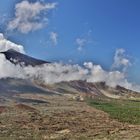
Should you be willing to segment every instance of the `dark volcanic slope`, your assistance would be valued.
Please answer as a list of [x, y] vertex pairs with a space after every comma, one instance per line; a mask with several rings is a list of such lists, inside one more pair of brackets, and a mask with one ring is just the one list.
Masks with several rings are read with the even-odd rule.
[[5, 52], [0, 52], [3, 53], [5, 55], [6, 59], [15, 64], [18, 64], [28, 66], [29, 65], [34, 66], [44, 64], [49, 63], [49, 62], [33, 58], [24, 54], [18, 52], [12, 49], [9, 50]]
[[37, 86], [35, 84], [28, 80], [17, 79], [11, 78], [8, 78], [4, 79], [0, 79], [0, 95], [6, 95], [6, 96], [11, 94], [20, 93], [37, 93], [50, 94], [54, 94], [51, 92], [47, 91], [47, 90]]

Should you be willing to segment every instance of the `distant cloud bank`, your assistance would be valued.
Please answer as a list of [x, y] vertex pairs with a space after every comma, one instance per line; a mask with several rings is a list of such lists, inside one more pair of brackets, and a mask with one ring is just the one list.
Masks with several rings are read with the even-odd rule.
[[[83, 66], [76, 64], [75, 65], [69, 64], [63, 65], [65, 64], [59, 63], [47, 64], [39, 66], [34, 67], [30, 66], [20, 67], [22, 66], [12, 64], [11, 62], [7, 60], [3, 54], [0, 54], [0, 78], [4, 78], [9, 77], [27, 79], [36, 79], [40, 81], [41, 83], [50, 84], [59, 82], [63, 81], [80, 80], [85, 80], [88, 82], [98, 82], [103, 81], [107, 83], [107, 85], [114, 87], [117, 85], [125, 86], [123, 87], [137, 91], [140, 91], [140, 85], [136, 85], [132, 83], [130, 83], [127, 79], [126, 73], [125, 73], [124, 69], [128, 68], [128, 65], [130, 65], [130, 62], [128, 58], [126, 58], [125, 51], [124, 49], [117, 49], [115, 54], [114, 59], [113, 67], [117, 68], [121, 66], [123, 66], [122, 70], [115, 70], [107, 71], [102, 68], [102, 66], [93, 64], [92, 62], [84, 62]], [[24, 52], [24, 50], [23, 46], [19, 45], [16, 44], [4, 38], [3, 34], [0, 34], [0, 51], [5, 51], [9, 49], [13, 49], [20, 52]]]

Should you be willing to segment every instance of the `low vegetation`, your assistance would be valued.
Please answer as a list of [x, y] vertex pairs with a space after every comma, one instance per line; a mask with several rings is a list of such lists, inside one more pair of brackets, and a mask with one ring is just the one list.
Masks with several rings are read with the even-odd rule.
[[113, 117], [111, 118], [116, 119], [122, 122], [126, 122], [132, 124], [140, 124], [140, 103], [139, 101], [117, 100], [88, 100], [88, 103], [89, 105], [106, 112], [109, 113], [110, 117]]

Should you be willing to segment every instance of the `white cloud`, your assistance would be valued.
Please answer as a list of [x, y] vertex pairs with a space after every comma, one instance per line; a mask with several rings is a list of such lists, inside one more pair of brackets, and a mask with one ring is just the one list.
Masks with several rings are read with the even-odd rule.
[[113, 87], [117, 85], [124, 79], [125, 79], [125, 78], [124, 74], [118, 71], [110, 71], [108, 72], [104, 70], [103, 69], [100, 65], [93, 65], [93, 63], [91, 62], [85, 62], [84, 65], [89, 71], [90, 74], [89, 75], [87, 79], [88, 82], [99, 82], [103, 81], [107, 83], [109, 85]]
[[[117, 70], [109, 71], [104, 70], [100, 65], [96, 65], [91, 62], [86, 62], [81, 66], [77, 64], [74, 65], [70, 64], [65, 65], [61, 63], [44, 64], [44, 65], [34, 67], [30, 66], [21, 67], [20, 65], [15, 65], [11, 63], [12, 62], [6, 60], [5, 56], [2, 54], [0, 54], [0, 78], [11, 77], [15, 78], [32, 79], [36, 79], [43, 83], [48, 84], [55, 83], [63, 81], [80, 80], [85, 80], [88, 82], [99, 82], [104, 81], [110, 86], [115, 87], [116, 85], [120, 85], [129, 89], [132, 89], [136, 91], [140, 91], [140, 85], [138, 85], [131, 83], [127, 80], [127, 77], [124, 71], [121, 71], [123, 72]], [[11, 43], [7, 43], [6, 48], [12, 48], [12, 42], [5, 39], [1, 33], [0, 35], [0, 43], [1, 41], [1, 40], [5, 40], [5, 42], [9, 42]], [[21, 50], [19, 48], [19, 45], [14, 44], [15, 50], [17, 49]]]
[[57, 63], [49, 64], [40, 66], [32, 67], [31, 66], [23, 68], [25, 76], [26, 78], [28, 74], [28, 78], [38, 79], [39, 81], [44, 83], [46, 84], [50, 83], [49, 84], [60, 82], [62, 81], [81, 80], [85, 80], [88, 82], [100, 82], [105, 81], [108, 86], [114, 87], [117, 85], [119, 85], [129, 89], [132, 89], [136, 91], [140, 91], [140, 86], [138, 85], [133, 84], [129, 82], [128, 81], [125, 73], [118, 71], [106, 71], [99, 65], [95, 65], [91, 62], [85, 62], [83, 66], [79, 66], [78, 64], [73, 65], [71, 64], [63, 65], [65, 64]]
[[117, 49], [115, 53], [114, 60], [114, 62], [112, 66], [113, 69], [122, 69], [124, 72], [131, 64], [130, 60], [126, 57], [125, 52], [125, 50], [121, 48], [119, 49]]
[[0, 78], [10, 77], [15, 78], [25, 78], [24, 70], [19, 66], [15, 66], [14, 64], [10, 63], [10, 61], [6, 60], [5, 55], [4, 54], [0, 54]]
[[81, 35], [81, 36], [76, 38], [75, 42], [78, 47], [77, 49], [80, 51], [85, 47], [90, 44], [93, 44], [91, 45], [95, 44], [95, 42], [92, 37], [91, 32], [92, 34], [92, 30], [90, 30], [85, 34]]
[[34, 3], [30, 2], [26, 1], [28, 0], [24, 0], [19, 3], [16, 4], [15, 9], [15, 18], [9, 22], [8, 26], [8, 30], [14, 30], [16, 29], [22, 33], [28, 33], [28, 32], [37, 30], [43, 28], [48, 22], [48, 18], [46, 14], [51, 10], [55, 8], [56, 7], [56, 3], [42, 3], [38, 1]]
[[50, 84], [59, 82], [63, 81], [80, 80], [85, 80], [88, 82], [100, 82], [105, 81], [107, 85], [112, 86], [110, 87], [115, 87], [116, 85], [120, 85], [126, 88], [135, 90], [136, 91], [140, 91], [140, 86], [138, 85], [133, 84], [129, 82], [128, 81], [126, 76], [123, 72], [117, 71], [106, 71], [99, 65], [95, 65], [92, 63], [90, 62], [86, 63], [85, 62], [83, 67], [79, 66], [78, 64], [74, 65], [69, 64], [65, 65], [60, 63], [47, 64], [40, 66], [33, 67], [31, 66], [21, 68], [19, 65], [15, 66], [15, 65], [6, 60], [4, 56], [0, 54], [0, 69], [1, 73], [0, 74], [0, 78], [6, 77], [10, 77], [37, 80], [42, 83], [46, 84]]
[[63, 81], [80, 80], [85, 80], [86, 76], [88, 72], [87, 70], [83, 68], [78, 65], [64, 65], [60, 63], [54, 63], [52, 64], [44, 65], [41, 67], [34, 67], [36, 68], [31, 67], [27, 67], [26, 66], [25, 71], [29, 73], [27, 74], [33, 78], [36, 78], [40, 80], [42, 82], [47, 83], [45, 84], [50, 83], [54, 83]]
[[78, 38], [76, 40], [76, 44], [78, 45], [78, 49], [80, 52], [87, 43], [87, 40], [84, 38]]
[[56, 46], [58, 42], [58, 34], [55, 32], [50, 32], [50, 39], [54, 46]]
[[13, 49], [19, 52], [24, 53], [25, 53], [24, 49], [22, 45], [18, 45], [6, 39], [2, 33], [0, 33], [0, 52], [2, 52], [6, 51], [10, 49]]

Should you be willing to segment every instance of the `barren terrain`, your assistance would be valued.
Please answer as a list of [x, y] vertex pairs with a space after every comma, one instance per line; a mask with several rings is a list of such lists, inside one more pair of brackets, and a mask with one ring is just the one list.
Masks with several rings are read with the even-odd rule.
[[1, 105], [0, 110], [0, 139], [3, 140], [20, 140], [18, 139], [25, 140], [101, 140], [99, 139], [108, 140], [140, 140], [140, 125], [135, 125], [124, 123], [119, 122], [110, 118], [108, 114], [102, 111], [96, 109], [87, 105], [87, 103], [74, 100], [68, 96], [61, 96], [55, 95], [51, 96], [45, 95], [40, 95], [22, 94], [21, 97], [25, 99], [30, 98], [32, 97], [32, 101], [37, 99], [44, 102], [25, 102], [25, 100], [21, 103], [16, 102], [12, 101], [6, 101], [6, 104]]

